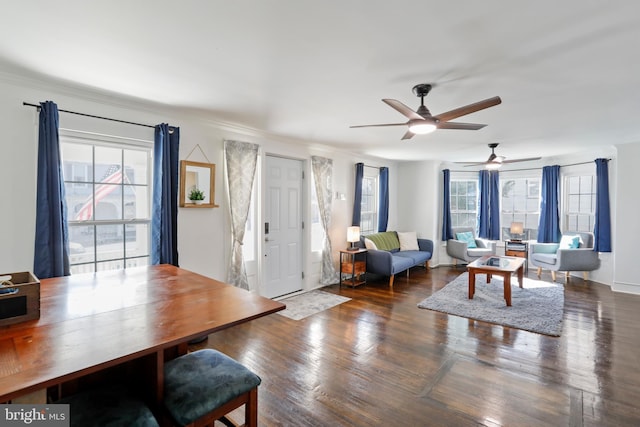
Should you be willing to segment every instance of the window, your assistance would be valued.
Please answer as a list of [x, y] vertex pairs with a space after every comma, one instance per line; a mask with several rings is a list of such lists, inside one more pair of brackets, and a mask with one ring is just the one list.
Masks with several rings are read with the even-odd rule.
[[360, 227], [362, 235], [376, 233], [378, 225], [377, 222], [378, 196], [378, 169], [375, 169], [375, 175], [371, 174], [372, 173], [367, 174], [367, 170], [372, 168], [365, 168], [365, 171], [362, 182], [361, 218]]
[[478, 190], [478, 179], [451, 179], [450, 186], [451, 217], [452, 227], [471, 227], [476, 228], [477, 220]]
[[136, 144], [117, 138], [104, 137], [104, 140], [89, 139], [61, 135], [61, 146], [69, 236], [71, 273], [74, 274], [148, 265], [150, 249], [150, 184], [152, 144]]
[[595, 175], [576, 175], [565, 177], [565, 186], [566, 192], [564, 212], [566, 230], [591, 232], [594, 228], [595, 218], [596, 188], [596, 179]]
[[320, 219], [320, 214], [315, 183], [315, 176], [311, 187], [310, 205], [311, 223], [311, 251], [316, 252], [320, 252], [323, 250], [325, 234]]
[[252, 192], [249, 210], [245, 227], [245, 232], [242, 245], [243, 259], [245, 262], [256, 261], [256, 247], [257, 229], [254, 233], [254, 225], [256, 221], [255, 216], [255, 199], [256, 195], [255, 186], [255, 179], [254, 182], [254, 188]]
[[540, 213], [540, 191], [541, 181], [539, 177], [531, 177], [527, 178], [523, 178], [501, 179], [502, 192], [501, 201], [501, 218], [502, 240], [508, 240], [512, 237], [510, 233], [510, 226], [512, 222], [522, 222], [524, 226], [524, 235], [520, 237], [525, 240], [536, 239], [538, 229]]

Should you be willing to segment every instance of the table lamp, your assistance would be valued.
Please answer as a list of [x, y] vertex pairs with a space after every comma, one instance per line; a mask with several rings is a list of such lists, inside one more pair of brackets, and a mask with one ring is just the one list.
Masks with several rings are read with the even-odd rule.
[[[521, 241], [521, 237], [524, 231], [522, 222], [512, 222], [510, 226], [510, 231], [511, 237], [512, 235], [512, 240], [517, 241]], [[515, 235], [519, 238], [513, 238], [514, 234]]]
[[360, 240], [360, 227], [358, 226], [352, 226], [347, 228], [347, 241], [352, 245], [346, 249], [350, 251], [356, 251], [360, 249], [354, 245], [354, 244]]

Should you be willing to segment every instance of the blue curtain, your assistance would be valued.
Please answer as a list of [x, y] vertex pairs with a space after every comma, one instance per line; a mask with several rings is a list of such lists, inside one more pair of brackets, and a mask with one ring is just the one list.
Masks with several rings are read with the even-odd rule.
[[500, 212], [499, 189], [499, 173], [496, 171], [482, 170], [479, 173], [479, 184], [480, 190], [478, 208], [478, 222], [479, 226], [478, 233], [478, 237], [494, 240], [500, 240]]
[[556, 243], [560, 241], [561, 233], [559, 223], [559, 174], [560, 166], [556, 165], [552, 166], [544, 166], [542, 172], [541, 205], [540, 214], [540, 218], [537, 241], [541, 243]]
[[479, 188], [478, 213], [478, 237], [483, 238], [490, 238], [490, 175], [488, 170], [479, 170]]
[[155, 126], [154, 151], [153, 189], [151, 236], [151, 264], [171, 264], [178, 267], [177, 234], [179, 155], [179, 127], [169, 127], [166, 123]]
[[387, 167], [381, 167], [379, 174], [379, 195], [380, 195], [378, 215], [378, 232], [383, 232], [387, 230], [388, 221], [389, 199], [389, 189], [388, 176], [389, 172]]
[[34, 263], [34, 275], [40, 279], [70, 275], [67, 215], [58, 130], [59, 126], [59, 118], [57, 105], [50, 101], [40, 103], [36, 207], [36, 221]]
[[603, 158], [595, 159], [596, 167], [597, 188], [596, 195], [595, 226], [594, 229], [594, 251], [601, 252], [611, 252], [611, 224], [610, 213], [609, 190], [608, 167], [608, 160]]
[[450, 192], [450, 169], [443, 169], [443, 208], [442, 231], [442, 241], [446, 241], [453, 238], [451, 215]]
[[500, 215], [499, 182], [499, 171], [490, 171], [489, 175], [490, 199], [490, 206], [489, 213], [490, 211], [489, 226], [489, 239], [494, 240], [501, 240]]
[[362, 190], [362, 184], [364, 172], [364, 163], [357, 163], [356, 166], [355, 187], [354, 194], [353, 217], [352, 218], [352, 226], [359, 226], [361, 219], [361, 212]]

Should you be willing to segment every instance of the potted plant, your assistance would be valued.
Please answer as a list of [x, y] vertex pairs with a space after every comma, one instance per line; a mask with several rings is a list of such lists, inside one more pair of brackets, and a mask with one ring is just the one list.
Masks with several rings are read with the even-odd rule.
[[203, 191], [200, 190], [196, 187], [195, 187], [191, 189], [189, 193], [188, 198], [192, 203], [198, 204], [202, 204], [204, 200], [205, 196]]

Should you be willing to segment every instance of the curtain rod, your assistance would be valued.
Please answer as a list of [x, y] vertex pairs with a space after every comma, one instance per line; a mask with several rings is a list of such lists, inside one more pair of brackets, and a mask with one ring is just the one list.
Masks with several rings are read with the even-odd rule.
[[[542, 170], [542, 167], [538, 167], [536, 168], [511, 169], [505, 170], [502, 172], [522, 171]], [[582, 162], [564, 165], [560, 165], [560, 167], [566, 167], [582, 165], [587, 164], [592, 164], [595, 162], [593, 161], [589, 161], [587, 162]], [[467, 170], [450, 170], [453, 172], [467, 172], [472, 173], [477, 172], [479, 171]], [[612, 159], [607, 157], [606, 161], [611, 161]]]
[[[62, 109], [58, 109], [59, 112], [61, 112], [83, 116], [87, 117], [94, 118], [122, 123], [151, 128], [155, 128], [155, 125], [150, 125], [128, 121], [100, 116], [83, 113], [66, 110]], [[29, 106], [34, 107], [39, 110], [42, 106], [26, 102], [22, 102], [24, 106]], [[173, 132], [174, 127], [169, 125], [170, 132]]]

